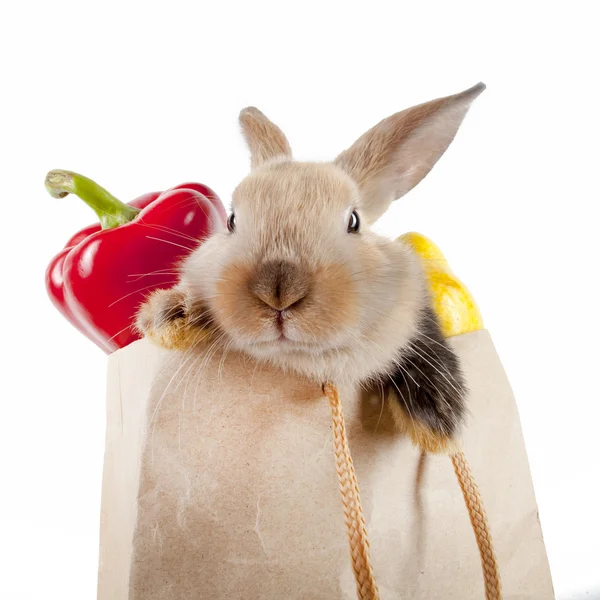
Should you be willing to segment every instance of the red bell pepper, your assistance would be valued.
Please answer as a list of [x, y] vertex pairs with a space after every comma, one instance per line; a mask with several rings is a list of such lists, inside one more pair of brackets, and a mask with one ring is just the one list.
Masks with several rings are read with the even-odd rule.
[[226, 210], [216, 194], [209, 187], [196, 183], [186, 183], [162, 192], [148, 193], [125, 205], [93, 181], [75, 173], [59, 170], [48, 173], [45, 184], [48, 191], [54, 198], [61, 198], [71, 193], [77, 195], [95, 211], [101, 221], [83, 229], [73, 236], [51, 262], [46, 273], [46, 285], [50, 298], [61, 313], [80, 331], [107, 353], [126, 346], [140, 337], [134, 326], [135, 314], [147, 295], [155, 289], [172, 287], [178, 280], [177, 265], [208, 236], [226, 226]]

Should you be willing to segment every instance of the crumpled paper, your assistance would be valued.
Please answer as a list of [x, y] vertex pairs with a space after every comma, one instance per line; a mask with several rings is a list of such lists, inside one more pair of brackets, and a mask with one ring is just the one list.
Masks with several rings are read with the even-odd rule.
[[[98, 600], [289, 599], [355, 600], [356, 594], [334, 462], [329, 406], [318, 385], [254, 362], [236, 353], [221, 354], [208, 347], [188, 353], [168, 352], [143, 339], [109, 356], [106, 452], [103, 483]], [[382, 599], [472, 600], [485, 598], [478, 549], [464, 503], [448, 456], [423, 455], [397, 430], [381, 401], [340, 385], [340, 390], [366, 520], [374, 569]], [[464, 449], [482, 493], [501, 570], [505, 600], [550, 599], [554, 596], [521, 429], [513, 394], [487, 331], [481, 330], [449, 339], [463, 362], [470, 391], [468, 424], [463, 439]]]

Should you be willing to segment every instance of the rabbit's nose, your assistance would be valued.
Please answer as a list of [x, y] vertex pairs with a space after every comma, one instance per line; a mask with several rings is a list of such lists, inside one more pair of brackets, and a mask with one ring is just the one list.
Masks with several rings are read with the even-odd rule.
[[309, 280], [308, 273], [300, 266], [289, 261], [268, 261], [261, 264], [248, 285], [251, 293], [274, 310], [282, 311], [297, 304], [309, 294]]

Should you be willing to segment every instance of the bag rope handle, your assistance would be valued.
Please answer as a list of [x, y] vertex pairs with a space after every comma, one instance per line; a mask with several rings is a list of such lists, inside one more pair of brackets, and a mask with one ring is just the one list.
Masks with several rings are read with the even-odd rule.
[[[359, 600], [380, 600], [379, 594], [370, 558], [370, 549], [355, 471], [348, 443], [341, 401], [336, 387], [330, 383], [325, 383], [322, 390], [330, 402], [333, 426], [333, 446], [353, 569], [356, 582]], [[498, 565], [481, 496], [463, 451], [458, 451], [450, 456], [467, 508], [478, 546], [482, 565], [486, 600], [502, 600], [501, 582]]]
[[462, 492], [479, 550], [483, 571], [486, 600], [502, 600], [502, 594], [500, 574], [487, 519], [482, 499], [464, 452], [458, 451], [450, 456], [458, 482]]
[[348, 538], [353, 570], [357, 586], [358, 600], [379, 600], [380, 598], [370, 559], [368, 539], [359, 490], [354, 467], [348, 443], [342, 407], [337, 388], [328, 382], [323, 386], [323, 390], [330, 403], [333, 425], [333, 446]]

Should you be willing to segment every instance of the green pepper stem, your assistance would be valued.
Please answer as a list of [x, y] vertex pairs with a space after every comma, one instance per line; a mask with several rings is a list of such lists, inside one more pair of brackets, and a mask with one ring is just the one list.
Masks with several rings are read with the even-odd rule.
[[102, 229], [107, 229], [117, 227], [133, 220], [141, 210], [124, 203], [116, 198], [106, 190], [90, 179], [74, 172], [61, 170], [53, 170], [48, 173], [45, 180], [45, 186], [50, 195], [56, 198], [62, 198], [71, 193], [79, 197], [94, 210], [100, 221]]

